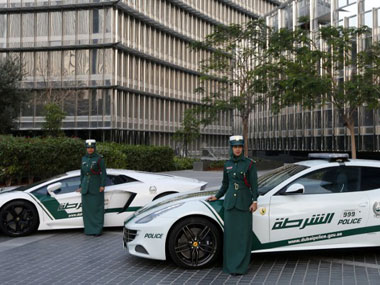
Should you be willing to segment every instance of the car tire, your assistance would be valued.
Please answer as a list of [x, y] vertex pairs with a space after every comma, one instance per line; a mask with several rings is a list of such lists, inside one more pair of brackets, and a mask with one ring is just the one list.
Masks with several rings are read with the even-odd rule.
[[34, 205], [29, 202], [20, 200], [18, 201], [13, 201], [3, 206], [0, 211], [0, 228], [3, 233], [11, 237], [17, 237], [29, 235], [37, 230], [39, 224], [39, 220], [38, 213]]
[[171, 258], [178, 266], [189, 269], [197, 269], [209, 266], [218, 260], [222, 250], [222, 232], [213, 222], [206, 218], [198, 217], [188, 217], [175, 224], [171, 230], [168, 237], [168, 251]]

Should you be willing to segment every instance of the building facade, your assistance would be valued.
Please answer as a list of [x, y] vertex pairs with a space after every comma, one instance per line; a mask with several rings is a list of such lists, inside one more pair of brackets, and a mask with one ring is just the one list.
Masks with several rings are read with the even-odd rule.
[[[324, 151], [350, 151], [350, 139], [347, 128], [343, 124], [343, 119], [330, 103], [320, 108], [312, 110], [304, 110], [298, 106], [293, 106], [283, 109], [279, 115], [273, 115], [269, 105], [260, 106], [251, 118], [251, 139], [254, 150], [269, 153]], [[275, 29], [285, 28], [294, 29], [298, 26], [298, 17], [307, 17], [311, 20], [309, 27], [312, 36], [323, 25], [341, 25], [345, 27], [357, 27], [365, 25], [372, 29], [372, 34], [364, 40], [356, 42], [356, 50], [360, 51], [370, 42], [380, 40], [380, 1], [376, 0], [292, 0], [283, 4], [277, 9], [266, 15], [266, 21], [268, 25]], [[355, 117], [355, 130], [357, 142], [357, 149], [363, 156], [365, 152], [372, 153], [380, 151], [380, 110], [370, 110], [364, 106], [357, 110]], [[345, 69], [341, 76], [344, 81]]]
[[[202, 40], [218, 24], [240, 23], [266, 14], [279, 6], [280, 2], [276, 0], [122, 0], [115, 1], [99, 0], [0, 0], [0, 57], [15, 56], [20, 58], [25, 72], [23, 87], [32, 90], [33, 98], [21, 111], [18, 126], [21, 133], [38, 132], [44, 120], [43, 105], [51, 101], [59, 103], [67, 114], [62, 127], [70, 135], [131, 143], [141, 143], [175, 146], [171, 135], [180, 127], [184, 110], [200, 103], [201, 98], [193, 92], [199, 85], [199, 62], [209, 51], [194, 52], [189, 49], [189, 44], [196, 40]], [[198, 150], [201, 145], [214, 146], [224, 146], [233, 131], [233, 120], [231, 114], [226, 114], [218, 122], [204, 130], [201, 138], [193, 147]]]

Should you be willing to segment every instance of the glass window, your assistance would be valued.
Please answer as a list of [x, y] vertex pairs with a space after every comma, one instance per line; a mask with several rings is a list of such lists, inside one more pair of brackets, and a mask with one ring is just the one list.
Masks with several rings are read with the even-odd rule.
[[85, 116], [89, 115], [89, 97], [88, 90], [82, 90], [78, 95], [78, 102], [77, 115], [80, 116]]
[[292, 182], [291, 184], [284, 188], [281, 192], [285, 192], [288, 187], [296, 183], [302, 184], [305, 188], [304, 194], [326, 194], [333, 193], [348, 192], [359, 191], [360, 189], [359, 185], [360, 169], [359, 167], [351, 167], [341, 166], [339, 167], [330, 167], [315, 171], [304, 176]]
[[80, 184], [80, 176], [77, 176], [69, 178], [58, 181], [62, 183], [62, 187], [54, 192], [56, 194], [62, 194], [69, 193], [73, 192], [79, 188]]
[[75, 42], [75, 37], [76, 17], [76, 12], [72, 11], [67, 11], [63, 12], [63, 36], [64, 44], [74, 44]]
[[107, 175], [106, 182], [106, 186], [109, 186], [121, 184], [125, 183], [139, 181], [137, 180], [132, 178], [124, 175]]
[[276, 186], [283, 182], [287, 179], [296, 174], [308, 168], [305, 166], [298, 165], [294, 164], [290, 164], [276, 169], [259, 177], [258, 180], [258, 188], [260, 196], [265, 194], [271, 190]]
[[63, 84], [67, 86], [70, 86], [75, 84], [75, 73], [76, 59], [75, 52], [74, 50], [71, 50], [67, 51], [63, 51], [63, 72], [62, 76]]
[[22, 37], [23, 47], [30, 47], [34, 46], [34, 14], [30, 13], [29, 13], [22, 15]]
[[12, 14], [10, 15], [9, 16], [9, 43], [10, 47], [16, 47], [20, 45], [20, 20], [21, 18], [19, 14]]
[[365, 13], [364, 18], [364, 25], [369, 26], [367, 27], [373, 28], [373, 22], [372, 11]]
[[46, 83], [47, 81], [47, 71], [48, 65], [47, 67], [48, 59], [48, 53], [46, 52], [37, 52], [36, 55], [36, 61], [35, 63], [36, 67], [35, 71], [36, 77], [40, 77], [35, 79], [39, 80], [37, 81], [42, 81], [42, 83]]
[[45, 46], [48, 39], [48, 26], [49, 28], [48, 22], [49, 24], [48, 17], [48, 13], [37, 13], [37, 25], [36, 23], [37, 31], [37, 37], [36, 41], [38, 46]]
[[349, 18], [348, 23], [349, 27], [357, 27], [357, 16], [352, 16], [354, 17]]
[[371, 8], [376, 8], [380, 7], [380, 2], [377, 0], [365, 0], [364, 2], [365, 8], [364, 6], [366, 12], [367, 11], [373, 9]]
[[[2, 48], [6, 47], [7, 29], [7, 15], [0, 15], [0, 48]], [[1, 3], [0, 6], [1, 8]]]
[[34, 53], [32, 52], [24, 52], [26, 53], [22, 53], [22, 62], [24, 69], [25, 74], [24, 81], [26, 80], [29, 81], [33, 81], [34, 69], [35, 71], [34, 62]]
[[347, 0], [339, 0], [338, 5], [338, 7], [342, 7], [347, 5]]
[[380, 189], [380, 178], [379, 180], [380, 174], [380, 168], [372, 167], [362, 167], [361, 187], [363, 191], [369, 190]]
[[76, 106], [76, 93], [74, 92], [72, 92], [68, 94], [67, 93], [64, 99], [64, 110], [67, 116], [75, 116]]
[[84, 86], [88, 85], [88, 81], [89, 77], [88, 78], [90, 66], [90, 57], [89, 50], [79, 50], [77, 51], [76, 64], [76, 71], [78, 83], [79, 85]]
[[60, 12], [53, 12], [49, 15], [51, 16], [50, 27], [51, 31], [50, 32], [50, 44], [53, 46], [61, 45], [62, 43], [62, 13]]
[[89, 12], [88, 10], [84, 10], [82, 11], [78, 11], [78, 17], [79, 21], [78, 26], [78, 37], [79, 43], [85, 44], [86, 42], [88, 45], [89, 41]]

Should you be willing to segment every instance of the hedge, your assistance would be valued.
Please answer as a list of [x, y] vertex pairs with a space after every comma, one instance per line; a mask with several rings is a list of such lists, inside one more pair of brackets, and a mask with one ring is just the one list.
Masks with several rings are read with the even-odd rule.
[[[9, 185], [13, 184], [28, 183], [42, 179], [48, 178], [71, 170], [79, 169], [80, 165], [81, 157], [85, 154], [84, 141], [80, 139], [63, 137], [59, 138], [29, 138], [6, 136], [0, 136], [0, 184], [4, 184]], [[126, 145], [114, 143], [98, 143], [98, 152], [104, 156], [107, 168], [118, 168], [131, 169], [145, 171], [166, 171], [174, 169], [174, 154], [172, 149], [167, 147], [132, 145]]]

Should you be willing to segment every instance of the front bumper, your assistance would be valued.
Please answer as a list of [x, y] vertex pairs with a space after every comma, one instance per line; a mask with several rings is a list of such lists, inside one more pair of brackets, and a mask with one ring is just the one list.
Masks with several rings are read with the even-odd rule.
[[166, 241], [168, 234], [169, 230], [174, 222], [175, 222], [176, 218], [166, 218], [158, 217], [151, 222], [144, 224], [136, 224], [132, 222], [127, 223], [124, 227], [123, 232], [123, 245], [128, 251], [132, 255], [133, 255], [145, 258], [160, 260], [166, 260]]

